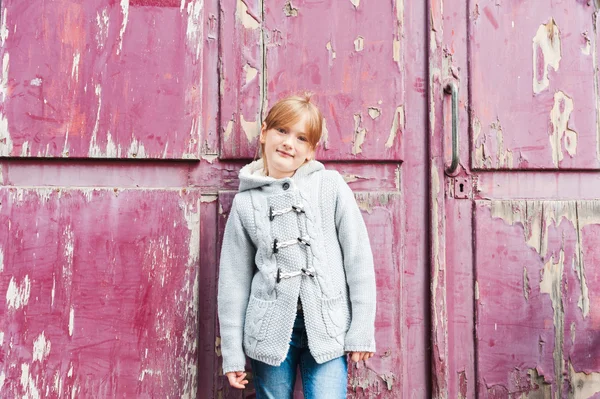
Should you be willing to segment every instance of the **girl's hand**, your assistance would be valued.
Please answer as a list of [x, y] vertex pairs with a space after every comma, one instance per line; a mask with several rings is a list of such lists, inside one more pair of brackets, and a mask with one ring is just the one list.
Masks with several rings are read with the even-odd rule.
[[349, 352], [350, 357], [353, 362], [365, 361], [372, 357], [375, 354], [372, 352]]
[[230, 372], [226, 373], [226, 375], [230, 384], [233, 388], [242, 389], [244, 389], [246, 384], [248, 383], [248, 380], [244, 379], [245, 378], [247, 374], [246, 372], [239, 371], [237, 372]]

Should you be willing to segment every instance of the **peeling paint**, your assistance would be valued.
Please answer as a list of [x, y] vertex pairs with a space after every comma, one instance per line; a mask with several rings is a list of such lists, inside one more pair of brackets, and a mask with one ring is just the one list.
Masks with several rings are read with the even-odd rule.
[[21, 156], [24, 157], [30, 156], [29, 142], [28, 141], [24, 141], [21, 148]]
[[[4, 270], [4, 253], [2, 248], [0, 248], [0, 272], [3, 272]], [[1, 346], [1, 342], [0, 344]]]
[[29, 364], [23, 363], [21, 366], [21, 373], [20, 382], [24, 392], [24, 398], [33, 399], [38, 399], [41, 397], [35, 381], [33, 377], [29, 371]]
[[523, 291], [524, 297], [526, 300], [527, 302], [529, 299], [529, 295], [531, 291], [529, 280], [526, 267], [524, 267], [523, 270]]
[[402, 71], [404, 67], [404, 63], [401, 57], [401, 41], [404, 37], [404, 0], [395, 0], [395, 6], [397, 26], [397, 30], [394, 36], [392, 49], [393, 53], [393, 59], [397, 64], [400, 71]]
[[51, 343], [47, 340], [45, 336], [44, 331], [36, 338], [33, 344], [33, 362], [37, 361], [42, 362], [44, 358], [48, 356], [50, 352], [51, 348]]
[[397, 63], [399, 64], [401, 60], [401, 44], [400, 40], [396, 39], [394, 39], [393, 42], [393, 60]]
[[78, 82], [79, 79], [79, 73], [80, 57], [80, 53], [76, 52], [73, 57], [73, 62], [71, 74], [71, 78]]
[[571, 393], [570, 398], [575, 399], [587, 399], [592, 397], [596, 394], [600, 392], [600, 373], [596, 372], [587, 373], [583, 372], [576, 372], [572, 364], [569, 361], [569, 372], [571, 388]]
[[591, 40], [589, 36], [587, 31], [582, 33], [583, 45], [581, 49], [583, 55], [588, 55], [588, 57], [591, 53]]
[[190, 230], [189, 243], [188, 247], [189, 251], [187, 266], [189, 267], [193, 267], [199, 259], [200, 243], [200, 205], [201, 201], [199, 198], [196, 204], [189, 204], [184, 207], [184, 219], [186, 220], [188, 229]]
[[98, 100], [98, 105], [96, 118], [94, 126], [92, 133], [92, 137], [90, 142], [90, 146], [87, 154], [91, 157], [101, 157], [102, 155], [101, 150], [97, 144], [97, 134], [99, 129], [100, 117], [102, 105], [102, 96], [101, 98], [102, 89], [100, 85], [96, 83], [95, 89], [95, 93]]
[[326, 49], [328, 50], [330, 57], [330, 66], [332, 65], [332, 61], [336, 58], [336, 53], [333, 49], [331, 42], [330, 40], [326, 45]]
[[253, 16], [249, 13], [247, 5], [241, 0], [237, 0], [236, 14], [236, 18], [240, 21], [245, 28], [254, 30], [260, 28], [260, 22]]
[[346, 183], [351, 183], [357, 181], [361, 179], [365, 179], [365, 177], [353, 174], [344, 174], [342, 177]]
[[388, 373], [379, 375], [382, 380], [386, 383], [388, 391], [391, 391], [393, 388], [394, 381], [396, 377], [395, 376], [392, 372], [390, 372]]
[[563, 147], [572, 158], [576, 155], [578, 135], [574, 130], [569, 129], [568, 124], [573, 108], [573, 100], [560, 90], [554, 94], [554, 105], [550, 113], [550, 121], [553, 129], [549, 137], [552, 150], [552, 156], [554, 165], [558, 168], [560, 160], [563, 160]]
[[234, 122], [233, 120], [229, 120], [224, 128], [224, 137], [225, 141], [228, 141], [230, 139], [232, 131], [233, 131]]
[[245, 84], [247, 84], [253, 80], [258, 74], [258, 69], [254, 68], [248, 64], [245, 64], [243, 68], [244, 73], [245, 77]]
[[144, 145], [135, 138], [133, 138], [127, 153], [128, 158], [145, 158], [147, 157]]
[[31, 289], [29, 276], [27, 274], [18, 285], [14, 276], [12, 276], [6, 293], [6, 300], [8, 309], [17, 309], [21, 308], [27, 304], [29, 300], [30, 294], [30, 289]]
[[440, 178], [436, 168], [431, 168], [431, 195], [432, 217], [435, 218], [431, 223], [433, 240], [432, 251], [434, 264], [433, 265], [433, 272], [431, 290], [434, 315], [433, 322], [435, 326], [434, 329], [437, 331], [443, 331], [444, 327], [436, 325], [440, 322], [444, 324], [444, 319], [438, 314], [439, 309], [445, 309], [445, 295], [442, 295], [438, 301], [438, 291], [441, 285], [443, 290], [444, 283], [439, 281], [441, 280], [440, 272], [442, 269], [442, 263], [440, 260], [440, 239], [439, 235], [440, 221], [436, 219], [439, 218], [439, 209], [438, 198], [440, 194]]
[[9, 35], [9, 31], [7, 27], [7, 9], [5, 6], [2, 10], [2, 21], [0, 27], [0, 46], [4, 46], [7, 39]]
[[571, 322], [570, 329], [571, 340], [571, 344], [573, 345], [575, 344], [576, 332], [576, 326], [575, 322]]
[[[199, 61], [202, 48], [205, 45], [204, 40], [203, 10], [203, 0], [194, 0], [187, 4], [187, 13], [188, 15], [186, 33], [187, 46], [192, 49], [195, 49], [195, 59]], [[202, 89], [200, 89], [201, 93]]]
[[544, 201], [534, 200], [530, 201], [522, 200], [499, 200], [490, 202], [492, 216], [495, 218], [500, 218], [511, 225], [518, 223], [523, 225], [524, 239], [528, 246], [536, 250], [543, 259], [546, 255], [548, 243], [548, 228], [553, 222], [556, 226], [564, 219], [568, 220], [576, 227], [579, 220], [580, 228], [591, 221], [582, 220], [582, 212], [577, 210], [577, 203], [574, 201]]
[[563, 372], [565, 367], [563, 354], [564, 334], [564, 311], [562, 297], [562, 279], [564, 267], [564, 252], [561, 248], [560, 252], [558, 262], [554, 264], [554, 254], [544, 266], [539, 292], [549, 294], [554, 312], [553, 318], [554, 322], [555, 343], [553, 353], [555, 373], [555, 378], [557, 389], [557, 397], [561, 398], [564, 381], [564, 377]]
[[[4, 112], [4, 107], [0, 112], [0, 156], [10, 156], [13, 149], [13, 143], [9, 132], [8, 121]], [[4, 103], [7, 99], [8, 89], [9, 58], [9, 55], [6, 51], [3, 57], [2, 68], [0, 78], [0, 103]]]
[[217, 153], [209, 153], [211, 154], [206, 153], [201, 155], [201, 158], [207, 161], [212, 164], [219, 156], [219, 154]]
[[289, 17], [297, 17], [298, 15], [298, 9], [292, 5], [291, 0], [287, 0], [285, 5], [283, 9], [286, 16]]
[[206, 195], [201, 195], [200, 202], [203, 203], [210, 203], [214, 202], [218, 200], [218, 195], [208, 194], [204, 194]]
[[351, 4], [352, 3], [356, 10], [359, 6], [360, 0], [350, 0]]
[[504, 138], [502, 128], [499, 119], [490, 125], [491, 129], [496, 132], [497, 148], [497, 159], [496, 166], [499, 168], [513, 168], [513, 155], [511, 150], [505, 149], [504, 142]]
[[374, 120], [381, 116], [381, 108], [377, 107], [369, 107], [368, 109], [368, 113], [370, 117]]
[[386, 148], [391, 148], [393, 145], [397, 135], [399, 129], [404, 131], [405, 122], [405, 118], [404, 107], [401, 105], [396, 108], [392, 122], [392, 126], [390, 130], [390, 133], [386, 142], [385, 145]]
[[121, 0], [120, 3], [122, 11], [123, 17], [122, 23], [119, 35], [119, 45], [117, 49], [117, 55], [121, 54], [122, 49], [124, 33], [126, 29], [128, 23], [129, 7], [129, 0]]
[[533, 39], [533, 91], [536, 95], [549, 87], [548, 67], [558, 71], [561, 58], [561, 50], [560, 31], [552, 17], [548, 23], [540, 25], [536, 34]]
[[243, 115], [240, 114], [240, 124], [244, 132], [249, 143], [250, 143], [259, 136], [260, 132], [260, 121], [246, 121]]
[[72, 305], [70, 308], [69, 319], [69, 323], [68, 328], [69, 332], [69, 336], [73, 336], [74, 326], [74, 308]]
[[374, 208], [380, 206], [386, 206], [390, 201], [391, 197], [397, 195], [397, 192], [377, 192], [376, 194], [364, 192], [355, 193], [356, 201], [360, 209], [370, 214], [372, 213]]
[[363, 51], [364, 47], [364, 39], [362, 36], [358, 36], [354, 41], [354, 45], [355, 49], [356, 52], [360, 52]]
[[[552, 399], [552, 384], [545, 380], [544, 376], [539, 374], [537, 369], [529, 369], [528, 372], [530, 382], [530, 386], [531, 390], [527, 396], [527, 398], [532, 399]], [[524, 394], [522, 397], [524, 398]]]
[[486, 152], [485, 147], [486, 136], [481, 136], [481, 132], [482, 128], [481, 123], [479, 119], [474, 116], [472, 120], [473, 132], [473, 141], [475, 150], [474, 159], [474, 164], [475, 168], [492, 168], [492, 163], [491, 156], [486, 156]]
[[107, 10], [103, 9], [101, 14], [97, 12], [96, 18], [96, 22], [98, 27], [98, 31], [96, 32], [96, 36], [97, 46], [99, 49], [103, 49], [108, 38], [109, 26], [109, 18]]
[[354, 114], [354, 120], [355, 124], [352, 154], [356, 155], [362, 152], [362, 146], [364, 142], [367, 133], [366, 129], [362, 127], [362, 118], [361, 114]]
[[329, 149], [329, 137], [326, 120], [327, 119], [323, 118], [322, 127], [321, 143], [322, 143], [324, 149], [327, 150]]

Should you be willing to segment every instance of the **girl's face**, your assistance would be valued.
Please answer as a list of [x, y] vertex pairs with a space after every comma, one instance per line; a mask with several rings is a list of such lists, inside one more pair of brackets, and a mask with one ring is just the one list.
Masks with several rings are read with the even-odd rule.
[[306, 122], [307, 118], [305, 115], [296, 123], [287, 129], [281, 128], [265, 130], [264, 123], [261, 130], [260, 141], [264, 146], [264, 150], [263, 157], [266, 159], [269, 176], [278, 179], [292, 176], [301, 165], [312, 158], [314, 154], [314, 150], [309, 143], [306, 131]]

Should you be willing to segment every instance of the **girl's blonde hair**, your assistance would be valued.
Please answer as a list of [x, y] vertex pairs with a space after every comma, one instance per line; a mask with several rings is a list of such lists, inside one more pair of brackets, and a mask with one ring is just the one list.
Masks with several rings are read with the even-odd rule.
[[[280, 100], [270, 109], [264, 121], [264, 130], [284, 128], [282, 129], [288, 129], [296, 123], [305, 115], [307, 116], [306, 132], [308, 143], [314, 151], [321, 138], [322, 132], [323, 118], [321, 113], [317, 106], [311, 102], [312, 93], [305, 93], [302, 95], [296, 95], [287, 97]], [[264, 156], [264, 143], [261, 143], [260, 147], [266, 173], [268, 170], [266, 159]]]

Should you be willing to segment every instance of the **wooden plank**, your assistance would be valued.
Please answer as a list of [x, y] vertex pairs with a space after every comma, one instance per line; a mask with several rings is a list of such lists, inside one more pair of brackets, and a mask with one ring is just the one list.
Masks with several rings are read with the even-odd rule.
[[[134, 158], [198, 159], [200, 155], [202, 122], [203, 52], [205, 46], [205, 24], [210, 36], [211, 26], [204, 23], [205, 13], [202, 0], [180, 2], [181, 7], [174, 7], [172, 2], [157, 4], [123, 1], [119, 3], [103, 0], [83, 4], [62, 0], [49, 5], [40, 0], [24, 3], [10, 0], [3, 3], [2, 45], [1, 56], [3, 63], [0, 96], [2, 107], [0, 118], [0, 156], [25, 157]], [[216, 53], [216, 43], [206, 51]]]
[[7, 397], [59, 397], [68, 396], [103, 397], [195, 397], [197, 391], [198, 311], [198, 263], [200, 235], [200, 194], [194, 190], [120, 190], [106, 189], [72, 190], [3, 188], [0, 192], [0, 291], [4, 298], [0, 319], [1, 395]]
[[471, 3], [469, 21], [472, 39], [469, 56], [471, 63], [471, 94], [473, 141], [471, 147], [473, 169], [598, 169], [600, 165], [600, 153], [598, 149], [598, 100], [596, 39], [593, 34], [596, 30], [593, 25], [595, 9], [591, 2], [578, 2], [571, 7], [570, 3], [549, 1], [500, 4], [492, 0], [480, 0]]

